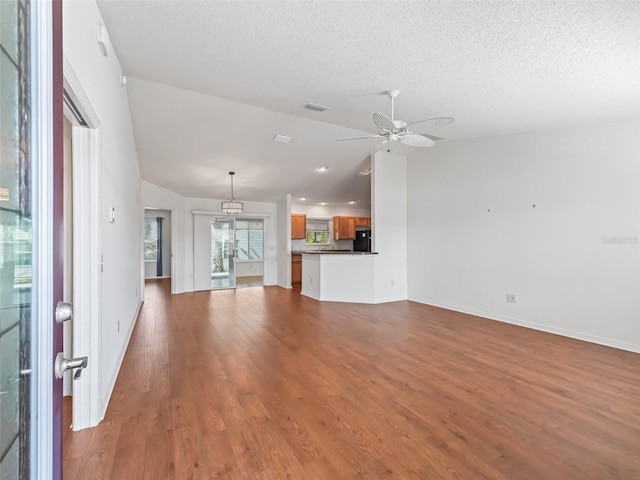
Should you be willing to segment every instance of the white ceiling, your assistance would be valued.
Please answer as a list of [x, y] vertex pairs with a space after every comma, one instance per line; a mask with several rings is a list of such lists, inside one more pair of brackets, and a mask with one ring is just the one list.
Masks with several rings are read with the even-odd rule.
[[[229, 196], [228, 170], [236, 170], [235, 191], [238, 200], [274, 201], [287, 193], [308, 198], [307, 202], [341, 205], [352, 199], [365, 209], [369, 204], [368, 180], [353, 175], [364, 168], [377, 140], [333, 142], [338, 138], [377, 132], [371, 119], [373, 112], [390, 113], [389, 99], [380, 93], [392, 88], [402, 90], [396, 102], [396, 117], [411, 122], [437, 116], [455, 116], [458, 122], [433, 132], [452, 141], [612, 119], [640, 114], [640, 2], [563, 2], [538, 1], [467, 2], [233, 1], [103, 1], [98, 2], [114, 48], [129, 82], [127, 86], [143, 179], [187, 196], [220, 198]], [[321, 114], [303, 108], [309, 101], [333, 108]], [[295, 137], [288, 145], [271, 142], [276, 132]], [[321, 175], [314, 169], [324, 164], [330, 169]]]

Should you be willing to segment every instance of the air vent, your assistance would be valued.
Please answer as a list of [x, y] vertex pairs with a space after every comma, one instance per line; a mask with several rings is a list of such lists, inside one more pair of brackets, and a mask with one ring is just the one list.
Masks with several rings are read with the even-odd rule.
[[273, 138], [273, 140], [274, 142], [285, 143], [285, 144], [290, 142], [292, 139], [292, 137], [284, 135], [278, 134], [276, 134]]
[[304, 108], [315, 111], [319, 112], [323, 112], [332, 108], [329, 107], [313, 103], [309, 103], [304, 106]]
[[365, 177], [370, 175], [371, 173], [371, 169], [367, 169], [369, 170], [360, 171], [355, 174], [356, 177]]

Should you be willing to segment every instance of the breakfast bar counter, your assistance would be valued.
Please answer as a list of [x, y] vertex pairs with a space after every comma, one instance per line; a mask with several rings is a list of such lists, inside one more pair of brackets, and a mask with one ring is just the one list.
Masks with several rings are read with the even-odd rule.
[[377, 253], [371, 252], [313, 251], [315, 252], [302, 252], [302, 281], [301, 294], [320, 301], [329, 301], [363, 303], [374, 303], [374, 270]]

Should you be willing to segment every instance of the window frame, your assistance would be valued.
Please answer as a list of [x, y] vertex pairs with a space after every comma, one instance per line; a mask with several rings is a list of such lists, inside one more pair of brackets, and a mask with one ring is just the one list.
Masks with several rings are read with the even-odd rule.
[[[143, 239], [143, 254], [144, 262], [154, 263], [158, 261], [158, 234], [157, 230], [158, 226], [157, 218], [145, 218], [144, 232]], [[155, 243], [155, 254], [154, 258], [149, 258], [147, 254], [147, 244]], [[151, 240], [147, 239], [147, 225], [153, 226], [153, 230], [155, 233], [155, 240]]]

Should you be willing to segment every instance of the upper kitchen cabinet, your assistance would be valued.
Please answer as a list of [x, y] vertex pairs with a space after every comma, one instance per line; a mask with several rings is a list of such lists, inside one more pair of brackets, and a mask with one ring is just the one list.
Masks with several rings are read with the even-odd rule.
[[306, 214], [291, 214], [291, 239], [306, 239]]
[[355, 239], [355, 217], [335, 216], [333, 219], [333, 232], [335, 240]]
[[355, 217], [355, 227], [365, 227], [370, 228], [371, 226], [371, 218], [369, 217]]

